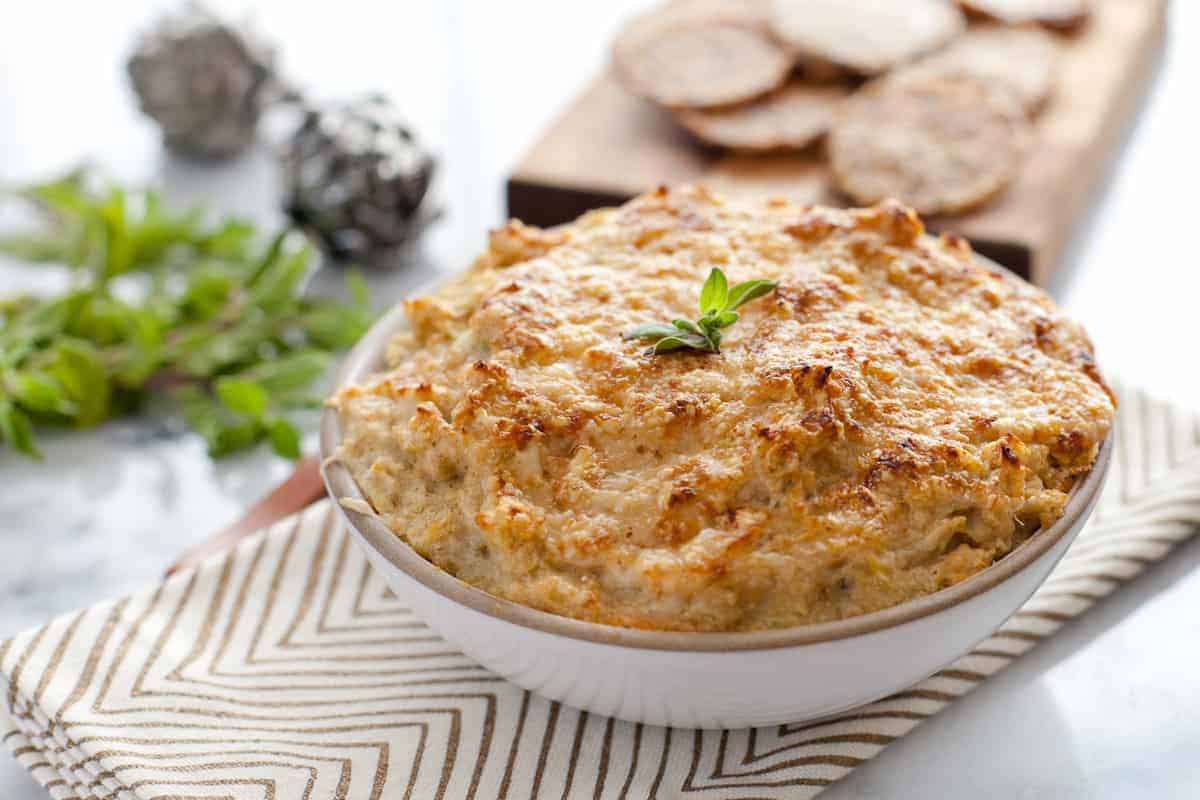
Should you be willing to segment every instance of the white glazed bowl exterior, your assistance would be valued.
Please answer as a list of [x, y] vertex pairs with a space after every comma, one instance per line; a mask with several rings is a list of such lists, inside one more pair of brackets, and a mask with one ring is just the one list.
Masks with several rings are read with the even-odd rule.
[[485, 667], [528, 690], [590, 712], [648, 724], [693, 728], [736, 728], [806, 721], [851, 708], [910, 687], [958, 658], [991, 633], [1033, 594], [1082, 528], [1087, 515], [1081, 515], [1054, 546], [1021, 571], [988, 590], [938, 612], [897, 625], [846, 638], [775, 648], [726, 651], [660, 650], [609, 644], [563, 636], [501, 619], [452, 600], [409, 575], [372, 546], [348, 519], [347, 527], [393, 590], [439, 633]]

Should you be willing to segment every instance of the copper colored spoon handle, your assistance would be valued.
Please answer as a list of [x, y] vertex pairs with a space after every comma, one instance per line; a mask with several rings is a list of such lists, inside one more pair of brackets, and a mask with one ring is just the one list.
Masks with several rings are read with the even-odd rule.
[[249, 509], [241, 518], [225, 529], [189, 549], [166, 570], [168, 576], [197, 564], [207, 558], [232, 547], [243, 538], [303, 509], [325, 496], [325, 488], [321, 477], [318, 456], [312, 455], [298, 460], [292, 473], [287, 479]]

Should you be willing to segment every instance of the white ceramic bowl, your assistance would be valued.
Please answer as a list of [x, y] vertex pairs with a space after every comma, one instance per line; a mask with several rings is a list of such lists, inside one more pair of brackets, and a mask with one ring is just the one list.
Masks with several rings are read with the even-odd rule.
[[[881, 611], [841, 621], [760, 632], [690, 633], [625, 629], [566, 618], [493, 597], [453, 577], [419, 555], [375, 517], [339, 506], [352, 534], [395, 592], [440, 634], [482, 665], [523, 687], [575, 707], [636, 722], [683, 727], [735, 728], [801, 721], [826, 716], [878, 699], [917, 683], [965, 653], [1013, 614], [1034, 592], [1069, 547], [1093, 509], [1108, 467], [1112, 444], [1110, 432], [1090, 473], [1074, 488], [1061, 521], [1037, 533], [1004, 559], [951, 588]], [[359, 381], [380, 368], [386, 340], [405, 322], [398, 309], [382, 318], [348, 356], [338, 385]], [[336, 411], [327, 407], [321, 423], [323, 475], [331, 497], [365, 500], [346, 467], [331, 458], [342, 436]]]

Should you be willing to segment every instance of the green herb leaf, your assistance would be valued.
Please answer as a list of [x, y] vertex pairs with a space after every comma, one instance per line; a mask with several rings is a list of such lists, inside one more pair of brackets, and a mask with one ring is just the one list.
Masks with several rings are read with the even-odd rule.
[[289, 458], [298, 452], [299, 434], [284, 413], [321, 405], [315, 389], [327, 373], [332, 353], [356, 342], [374, 320], [367, 284], [357, 272], [346, 275], [348, 301], [303, 296], [304, 284], [315, 263], [311, 249], [287, 229], [266, 241], [244, 219], [208, 220], [200, 210], [173, 211], [152, 191], [100, 185], [81, 169], [11, 195], [31, 203], [44, 219], [39, 228], [0, 240], [0, 249], [29, 262], [59, 262], [74, 269], [70, 291], [56, 297], [0, 296], [0, 441], [25, 453], [36, 453], [33, 432], [38, 424], [94, 425], [115, 414], [156, 406], [144, 401], [160, 394], [171, 400], [216, 456], [266, 441]]
[[204, 233], [196, 237], [196, 245], [198, 250], [206, 255], [230, 261], [241, 261], [245, 260], [256, 234], [254, 227], [247, 221], [239, 219], [231, 219], [226, 221], [210, 233]]
[[673, 336], [677, 334], [678, 330], [674, 325], [666, 323], [652, 323], [639, 326], [625, 334], [625, 339], [656, 338], [660, 338]]
[[89, 342], [67, 338], [58, 342], [50, 353], [49, 370], [63, 387], [76, 409], [74, 421], [78, 426], [88, 426], [96, 424], [107, 418], [111, 407], [111, 383], [98, 349]]
[[212, 319], [222, 310], [227, 307], [236, 282], [236, 276], [227, 269], [215, 264], [201, 264], [189, 275], [187, 286], [181, 298], [180, 306], [187, 317], [194, 320], [205, 321]]
[[657, 340], [646, 352], [650, 354], [663, 354], [684, 348], [719, 353], [723, 329], [735, 324], [741, 317], [734, 309], [775, 289], [776, 281], [756, 280], [738, 284], [730, 291], [724, 274], [719, 268], [712, 268], [701, 290], [699, 304], [702, 315], [694, 322], [684, 319], [676, 319], [669, 323], [651, 323], [640, 326], [625, 334], [626, 339], [652, 338]]
[[279, 232], [274, 236], [263, 255], [258, 261], [251, 272], [247, 277], [245, 282], [247, 287], [254, 287], [266, 272], [271, 269], [280, 256], [285, 241], [290, 233], [286, 229]]
[[265, 415], [269, 402], [269, 397], [265, 389], [257, 383], [246, 379], [226, 377], [219, 379], [216, 383], [216, 393], [220, 400], [228, 409], [256, 420], [261, 418]]
[[730, 289], [726, 309], [733, 310], [772, 291], [777, 285], [776, 281], [759, 279], [740, 283]]
[[308, 273], [312, 254], [310, 249], [306, 246], [289, 253], [281, 251], [276, 257], [261, 273], [257, 280], [248, 284], [253, 288], [250, 297], [251, 305], [266, 311], [275, 311], [297, 299], [303, 282]]
[[208, 438], [208, 452], [215, 459], [249, 447], [260, 441], [262, 437], [262, 430], [258, 423], [250, 421], [242, 421], [222, 425], [217, 428], [212, 436]]
[[728, 296], [728, 286], [726, 276], [719, 268], [712, 268], [701, 290], [699, 304], [701, 315], [713, 311], [719, 311], [725, 309]]
[[74, 403], [68, 398], [62, 385], [48, 373], [36, 371], [10, 373], [6, 379], [6, 388], [11, 397], [18, 403], [30, 411], [37, 413], [62, 415], [66, 416], [74, 414], [76, 410]]
[[702, 350], [709, 349], [709, 342], [705, 337], [695, 334], [677, 334], [661, 338], [646, 351], [652, 354], [660, 354], [679, 349], [688, 348]]
[[31, 457], [40, 459], [42, 455], [33, 437], [32, 425], [28, 416], [12, 402], [7, 400], [0, 400], [0, 439], [5, 441], [16, 450]]
[[263, 429], [259, 421], [233, 417], [225, 407], [196, 386], [186, 386], [175, 392], [188, 424], [205, 439], [209, 456], [220, 457], [252, 445], [262, 439]]
[[267, 434], [273, 450], [279, 456], [294, 460], [299, 458], [301, 454], [299, 432], [293, 425], [283, 418], [277, 418], [270, 421], [267, 426]]
[[72, 252], [69, 241], [60, 236], [22, 235], [0, 237], [0, 253], [25, 261], [61, 263], [66, 261]]
[[369, 287], [361, 272], [355, 268], [349, 268], [345, 279], [347, 290], [352, 302], [356, 307], [369, 311], [371, 307]]
[[143, 386], [163, 364], [163, 347], [167, 324], [153, 308], [134, 308], [130, 310], [127, 345], [126, 349], [117, 353], [112, 367], [114, 380], [124, 388], [136, 390]]
[[243, 376], [253, 381], [271, 395], [277, 398], [284, 397], [310, 386], [327, 372], [331, 361], [329, 354], [315, 349], [297, 352], [273, 361], [265, 362], [250, 370], [243, 372]]
[[[689, 333], [698, 334], [702, 333], [699, 327], [694, 323], [685, 319], [676, 319], [672, 321], [672, 326], [677, 329]], [[674, 335], [673, 332], [667, 335]]]

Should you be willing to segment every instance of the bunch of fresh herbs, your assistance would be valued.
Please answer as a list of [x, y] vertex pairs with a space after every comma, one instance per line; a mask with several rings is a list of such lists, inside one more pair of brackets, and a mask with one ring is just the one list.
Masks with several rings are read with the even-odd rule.
[[70, 268], [69, 289], [53, 297], [22, 295], [0, 298], [0, 440], [24, 454], [40, 456], [34, 432], [39, 425], [91, 427], [115, 415], [134, 412], [161, 397], [207, 441], [210, 455], [221, 456], [267, 440], [279, 455], [296, 459], [301, 445], [294, 414], [321, 404], [311, 388], [327, 371], [332, 353], [355, 343], [373, 320], [364, 281], [353, 271], [347, 277], [350, 302], [304, 296], [303, 287], [314, 261], [304, 237], [285, 230], [266, 243], [245, 220], [229, 219], [208, 223], [199, 211], [171, 212], [153, 191], [128, 191], [117, 186], [100, 187], [82, 170], [14, 193], [39, 209], [46, 224], [32, 234], [0, 238], [0, 251], [26, 261], [64, 264]]

